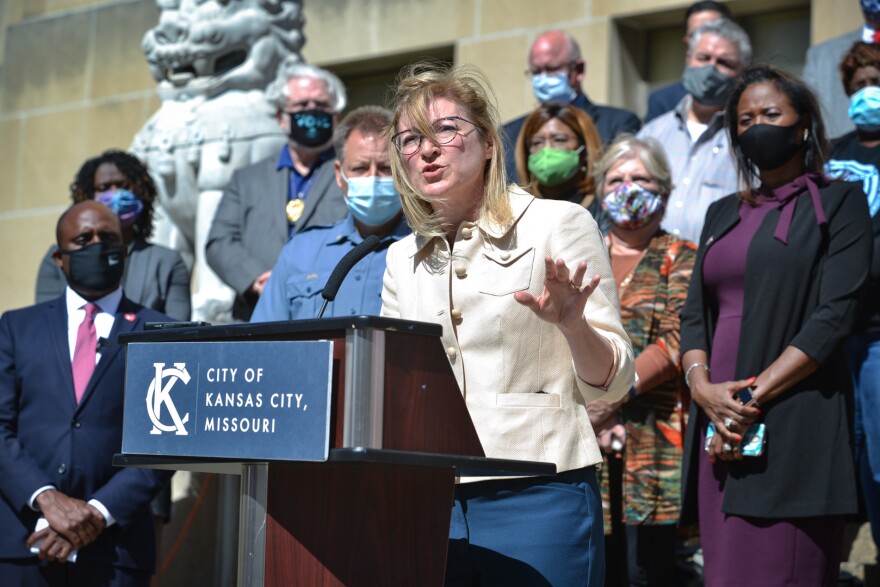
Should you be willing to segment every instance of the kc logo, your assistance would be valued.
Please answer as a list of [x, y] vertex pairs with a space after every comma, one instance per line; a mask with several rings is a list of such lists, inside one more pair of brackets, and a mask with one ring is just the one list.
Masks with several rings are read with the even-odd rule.
[[[177, 435], [189, 435], [184, 426], [189, 421], [189, 412], [181, 418], [170, 396], [171, 390], [179, 379], [185, 386], [190, 380], [190, 376], [186, 369], [186, 363], [175, 363], [173, 368], [164, 369], [165, 363], [154, 363], [156, 374], [148, 389], [146, 400], [148, 415], [153, 424], [150, 434], [157, 435], [162, 433], [175, 431]], [[174, 424], [169, 425], [161, 423], [161, 409], [164, 404]], [[168, 378], [167, 383], [162, 383]]]

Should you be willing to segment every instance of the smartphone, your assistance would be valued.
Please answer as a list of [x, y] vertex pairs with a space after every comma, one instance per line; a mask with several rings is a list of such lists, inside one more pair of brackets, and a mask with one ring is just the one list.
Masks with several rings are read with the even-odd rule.
[[[766, 443], [766, 429], [764, 423], [758, 423], [752, 425], [743, 436], [741, 444], [741, 452], [744, 457], [757, 457], [763, 455], [764, 450]], [[705, 446], [708, 448], [710, 442], [716, 433], [716, 429], [714, 423], [710, 422], [707, 429]]]
[[754, 386], [741, 389], [733, 394], [733, 398], [740, 402], [743, 406], [751, 406], [757, 403], [755, 399], [753, 394]]

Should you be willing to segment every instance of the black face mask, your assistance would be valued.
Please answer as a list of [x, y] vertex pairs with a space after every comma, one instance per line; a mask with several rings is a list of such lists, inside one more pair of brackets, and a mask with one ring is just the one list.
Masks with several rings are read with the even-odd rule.
[[296, 144], [310, 148], [324, 147], [332, 138], [333, 132], [333, 115], [322, 110], [312, 109], [288, 114], [289, 118], [289, 136]]
[[798, 142], [799, 134], [794, 133], [800, 122], [787, 126], [781, 126], [766, 124], [760, 124], [754, 125], [745, 131], [739, 138], [740, 147], [744, 155], [761, 170], [770, 170], [778, 168], [790, 160], [804, 145], [806, 141]]
[[58, 249], [62, 254], [69, 255], [69, 273], [67, 277], [69, 285], [76, 291], [82, 290], [96, 292], [103, 292], [111, 290], [118, 286], [122, 279], [124, 266], [124, 248], [120, 245], [100, 242], [88, 245], [80, 249], [72, 250]]

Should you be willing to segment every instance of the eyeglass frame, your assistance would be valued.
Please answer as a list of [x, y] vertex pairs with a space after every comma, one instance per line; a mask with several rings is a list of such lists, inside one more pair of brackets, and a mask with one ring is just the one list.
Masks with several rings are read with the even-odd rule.
[[538, 75], [559, 73], [565, 70], [571, 71], [572, 68], [577, 66], [578, 62], [577, 58], [569, 61], [552, 68], [546, 67], [536, 70], [530, 67], [526, 68], [523, 73], [526, 77], [531, 78]]
[[[391, 136], [391, 141], [400, 154], [406, 156], [412, 155], [418, 152], [422, 148], [423, 141], [426, 137], [424, 134], [417, 132], [412, 129], [405, 129]], [[413, 135], [418, 136], [418, 141], [415, 149], [410, 152], [404, 152], [397, 139], [403, 134], [408, 132], [413, 133]], [[459, 120], [471, 124], [482, 136], [483, 132], [477, 124], [460, 116], [454, 115], [439, 118], [432, 123], [432, 129], [437, 123], [448, 120]], [[465, 133], [456, 128], [455, 132], [445, 141], [441, 141], [435, 132], [433, 133], [434, 137], [430, 141], [438, 145], [446, 145], [452, 142], [456, 136], [465, 136], [471, 132]]]

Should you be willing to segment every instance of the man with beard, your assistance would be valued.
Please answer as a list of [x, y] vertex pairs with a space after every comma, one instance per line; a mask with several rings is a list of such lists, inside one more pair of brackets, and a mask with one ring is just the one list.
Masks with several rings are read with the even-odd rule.
[[314, 224], [330, 224], [343, 218], [348, 213], [342, 193], [335, 180], [332, 142], [333, 130], [346, 103], [345, 87], [335, 75], [318, 67], [301, 63], [289, 62], [282, 65], [276, 78], [267, 90], [267, 99], [276, 105], [279, 126], [290, 137], [279, 155], [237, 170], [225, 190], [209, 233], [206, 248], [206, 260], [220, 278], [237, 292], [232, 316], [238, 320], [248, 320], [267, 282], [280, 252], [289, 237]]
[[148, 586], [156, 557], [150, 501], [170, 477], [170, 473], [112, 466], [112, 457], [121, 447], [125, 350], [116, 343], [120, 334], [142, 329], [146, 321], [168, 321], [166, 316], [125, 299], [121, 286], [125, 256], [119, 220], [110, 208], [91, 199], [71, 206], [59, 219], [56, 231], [58, 248], [53, 255], [69, 283], [62, 297], [26, 308], [7, 312], [0, 318], [0, 497], [0, 575], [4, 584], [64, 586]]

